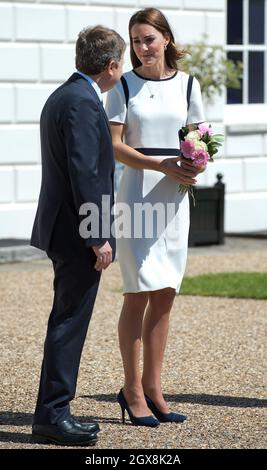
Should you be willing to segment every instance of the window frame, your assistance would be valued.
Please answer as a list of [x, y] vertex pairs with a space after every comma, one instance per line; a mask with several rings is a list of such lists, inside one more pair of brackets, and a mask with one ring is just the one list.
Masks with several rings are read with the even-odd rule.
[[[232, 51], [235, 52], [242, 52], [243, 54], [244, 75], [243, 82], [243, 102], [236, 104], [227, 104], [227, 92], [226, 95], [226, 105], [228, 109], [226, 111], [226, 116], [230, 114], [230, 108], [236, 108], [234, 114], [237, 115], [238, 108], [242, 108], [242, 113], [244, 113], [244, 107], [248, 108], [248, 112], [251, 107], [254, 109], [256, 107], [261, 119], [263, 119], [263, 122], [267, 122], [267, 0], [265, 0], [265, 18], [264, 22], [265, 30], [265, 44], [249, 44], [249, 0], [243, 0], [243, 44], [239, 45], [230, 45], [226, 43], [225, 49], [227, 53]], [[264, 52], [264, 103], [248, 103], [249, 91], [249, 83], [248, 78], [249, 66], [249, 52], [254, 52], [252, 51]], [[227, 42], [227, 17], [228, 13], [227, 0], [225, 0], [226, 21], [225, 22], [225, 36]], [[255, 117], [253, 111], [253, 121]]]

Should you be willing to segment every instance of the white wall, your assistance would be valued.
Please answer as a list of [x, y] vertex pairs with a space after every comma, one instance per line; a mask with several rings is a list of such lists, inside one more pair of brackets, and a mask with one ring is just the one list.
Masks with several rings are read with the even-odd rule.
[[[178, 42], [184, 43], [197, 41], [204, 32], [208, 33], [210, 44], [225, 44], [225, 27], [224, 0], [114, 0], [19, 0], [0, 2], [0, 199], [0, 238], [29, 238], [36, 207], [40, 184], [39, 116], [44, 102], [51, 92], [74, 71], [74, 46], [78, 32], [85, 26], [99, 23], [115, 29], [128, 40], [127, 26], [129, 18], [136, 9], [148, 6], [155, 6], [161, 8], [169, 19]], [[227, 187], [226, 216], [226, 229], [230, 231], [267, 229], [266, 203], [267, 187], [263, 172], [266, 167], [267, 157], [267, 133], [242, 134], [231, 132], [221, 153], [223, 157], [210, 167], [205, 175], [200, 176], [200, 183], [213, 184], [216, 171], [224, 172]], [[225, 131], [223, 121], [224, 97], [217, 99], [216, 105], [207, 109], [207, 119], [219, 130]], [[129, 56], [127, 56], [125, 70], [131, 68]], [[239, 222], [242, 211], [246, 211], [246, 218]], [[256, 209], [262, 216], [257, 220]], [[253, 216], [248, 213], [248, 208], [253, 212]]]

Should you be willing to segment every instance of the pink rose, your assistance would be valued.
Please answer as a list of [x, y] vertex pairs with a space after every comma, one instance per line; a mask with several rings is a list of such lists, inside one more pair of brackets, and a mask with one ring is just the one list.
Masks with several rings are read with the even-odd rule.
[[207, 163], [209, 159], [209, 154], [203, 150], [199, 149], [201, 150], [196, 150], [193, 154], [193, 163], [195, 167], [199, 168], [207, 164]]
[[181, 149], [182, 155], [186, 158], [194, 159], [193, 158], [193, 154], [195, 150], [194, 143], [190, 140], [185, 140], [181, 142]]
[[213, 135], [213, 131], [209, 125], [205, 123], [203, 123], [198, 125], [198, 131], [201, 137], [207, 133], [208, 133], [209, 136], [212, 136]]

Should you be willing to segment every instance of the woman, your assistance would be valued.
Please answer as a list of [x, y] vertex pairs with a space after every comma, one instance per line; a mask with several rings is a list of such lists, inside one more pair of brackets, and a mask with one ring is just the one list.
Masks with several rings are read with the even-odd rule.
[[[177, 49], [171, 29], [164, 15], [158, 9], [148, 8], [137, 12], [131, 17], [129, 25], [131, 59], [133, 70], [124, 74], [123, 79], [108, 93], [106, 111], [111, 124], [112, 137], [116, 159], [125, 165], [118, 193], [117, 204], [122, 202], [129, 204], [133, 218], [135, 203], [149, 203], [154, 206], [159, 203], [166, 209], [170, 203], [176, 210], [157, 234], [154, 226], [149, 238], [145, 237], [143, 228], [142, 235], [116, 239], [124, 287], [124, 301], [118, 327], [120, 347], [125, 375], [125, 383], [118, 396], [123, 418], [126, 409], [132, 422], [137, 425], [157, 426], [162, 422], [183, 422], [187, 417], [170, 411], [164, 399], [161, 388], [161, 372], [168, 331], [170, 313], [176, 294], [179, 290], [186, 264], [189, 222], [189, 206], [188, 195], [180, 193], [178, 184], [193, 185], [199, 172], [189, 161], [178, 164], [178, 131], [182, 126], [204, 121], [200, 88], [197, 79], [193, 80], [190, 103], [187, 110], [187, 91], [188, 75], [178, 70], [177, 62], [186, 53]], [[139, 366], [141, 338], [143, 342], [143, 372], [141, 377]], [[150, 228], [153, 217], [146, 217]], [[136, 216], [131, 223], [136, 228]], [[156, 417], [151, 416], [151, 410]]]

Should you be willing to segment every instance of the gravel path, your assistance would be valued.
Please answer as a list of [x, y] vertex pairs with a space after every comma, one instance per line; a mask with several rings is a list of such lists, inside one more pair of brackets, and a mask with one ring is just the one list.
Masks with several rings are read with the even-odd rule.
[[[120, 418], [120, 410], [115, 397], [122, 384], [122, 372], [117, 339], [116, 327], [122, 301], [118, 263], [114, 263], [108, 272], [104, 273], [90, 329], [84, 349], [80, 371], [76, 398], [72, 405], [72, 412], [82, 420], [94, 418], [101, 422], [101, 431], [97, 448], [266, 448], [267, 440], [264, 431], [264, 420], [266, 425], [266, 377], [263, 372], [266, 367], [266, 324], [267, 302], [263, 301], [181, 296], [176, 298], [172, 318], [163, 376], [165, 395], [172, 409], [188, 415], [188, 419], [183, 425], [163, 424], [156, 430], [122, 425]], [[43, 342], [52, 296], [52, 272], [49, 262], [43, 261], [34, 263], [2, 266], [0, 272], [1, 309], [0, 316], [1, 325], [0, 340], [1, 347], [0, 422], [0, 448], [42, 448], [49, 447], [31, 443], [31, 423], [38, 385]], [[213, 251], [194, 249], [190, 251], [187, 273], [191, 275], [204, 272], [233, 271], [267, 271], [267, 249], [257, 249]]]

